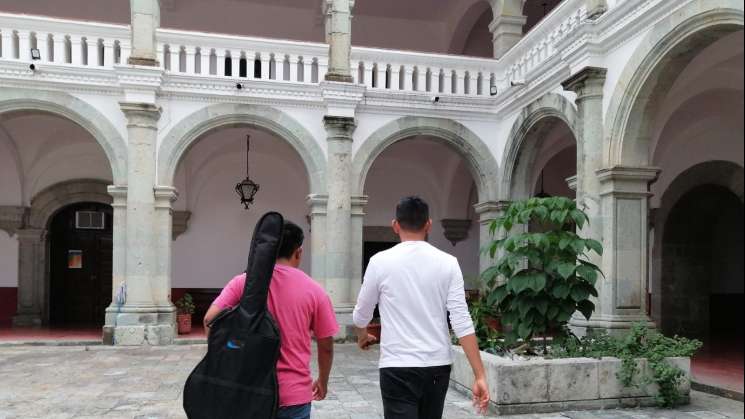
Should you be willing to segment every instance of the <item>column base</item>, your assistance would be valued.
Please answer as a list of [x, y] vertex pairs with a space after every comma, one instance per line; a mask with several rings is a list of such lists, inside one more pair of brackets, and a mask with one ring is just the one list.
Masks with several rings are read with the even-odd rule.
[[343, 75], [339, 74], [327, 73], [324, 78], [326, 82], [327, 81], [337, 82], [352, 83], [354, 82], [353, 77], [350, 75]]
[[28, 313], [22, 313], [15, 315], [12, 319], [12, 327], [27, 327], [40, 328], [43, 322], [40, 314]]
[[143, 58], [133, 57], [129, 57], [127, 61], [128, 65], [146, 66], [153, 67], [158, 67], [160, 66], [159, 61], [155, 60], [157, 59]]
[[341, 303], [335, 305], [334, 309], [338, 323], [340, 327], [339, 333], [335, 336], [335, 340], [340, 341], [356, 341], [356, 333], [352, 315], [354, 308], [354, 303]]
[[106, 320], [103, 329], [103, 343], [107, 345], [134, 346], [142, 346], [146, 345], [159, 346], [173, 344], [176, 334], [176, 309], [172, 304], [163, 306], [124, 306], [120, 307], [110, 306], [106, 311]]
[[642, 323], [651, 328], [656, 328], [655, 324], [647, 315], [619, 315], [617, 316], [595, 316], [588, 321], [583, 317], [573, 317], [569, 323], [570, 330], [576, 335], [581, 337], [601, 333], [605, 333], [613, 336], [624, 335], [634, 324]]

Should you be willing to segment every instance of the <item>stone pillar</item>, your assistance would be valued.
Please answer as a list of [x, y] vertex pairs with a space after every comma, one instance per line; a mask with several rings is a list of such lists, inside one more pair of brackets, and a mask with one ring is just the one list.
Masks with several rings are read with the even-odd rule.
[[648, 243], [648, 213], [649, 183], [657, 177], [660, 169], [648, 167], [615, 167], [597, 171], [596, 175], [601, 185], [601, 202], [602, 232], [604, 251], [600, 266], [606, 277], [599, 282], [599, 299], [595, 314], [588, 323], [583, 317], [573, 319], [572, 325], [581, 332], [596, 329], [603, 329], [612, 333], [628, 330], [635, 321], [651, 324], [647, 313]]
[[157, 140], [157, 124], [161, 112], [160, 108], [152, 104], [122, 102], [121, 108], [128, 120], [128, 187], [126, 200], [126, 302], [121, 306], [115, 303], [107, 309], [105, 331], [114, 336], [112, 342], [119, 345], [170, 344], [175, 334], [175, 309], [168, 299], [170, 292], [163, 280], [164, 271], [163, 264], [170, 263], [169, 254], [163, 255], [163, 234], [170, 242], [170, 212], [167, 225], [161, 225], [158, 218], [162, 213], [163, 201], [162, 190], [158, 189], [157, 211], [155, 191], [155, 152]]
[[329, 45], [329, 56], [328, 71], [325, 76], [325, 80], [352, 83], [353, 79], [351, 75], [350, 65], [351, 47], [351, 27], [352, 11], [355, 0], [324, 0], [326, 3], [327, 25], [327, 38]]
[[127, 64], [149, 66], [159, 66], [156, 53], [157, 50], [156, 31], [160, 24], [160, 0], [130, 0], [131, 16], [131, 53]]
[[[482, 249], [486, 246], [494, 239], [499, 238], [491, 236], [489, 229], [491, 222], [501, 216], [509, 205], [509, 201], [486, 201], [473, 205], [478, 218], [479, 228], [479, 249]], [[497, 261], [499, 255], [495, 255], [493, 260], [489, 254], [481, 252], [479, 258], [479, 272], [483, 272]]]
[[493, 50], [494, 58], [500, 58], [516, 44], [523, 36], [523, 28], [528, 18], [522, 14], [522, 0], [489, 0], [492, 8], [494, 18], [489, 26], [489, 30], [492, 34]]
[[326, 258], [327, 246], [326, 233], [327, 229], [326, 224], [328, 201], [328, 195], [311, 194], [307, 197], [307, 201], [310, 212], [310, 234], [311, 238], [310, 242], [311, 252], [311, 277], [321, 284], [326, 289]]
[[[113, 198], [111, 206], [113, 210], [112, 243], [113, 247], [112, 260], [112, 302], [111, 306], [115, 305], [115, 301], [118, 289], [122, 283], [126, 281], [126, 232], [127, 190], [127, 186], [111, 185], [108, 188], [108, 192]], [[113, 336], [113, 329], [108, 329], [104, 326], [104, 343], [112, 344]]]
[[44, 316], [44, 273], [47, 268], [46, 257], [46, 229], [20, 229], [15, 232], [19, 241], [18, 296], [17, 314], [13, 318], [13, 326], [24, 327], [38, 327], [42, 325]]
[[368, 202], [368, 196], [352, 196], [351, 226], [352, 224], [351, 240], [352, 285], [350, 289], [351, 301], [356, 302], [357, 297], [361, 288], [363, 275], [362, 268], [363, 261], [364, 231], [364, 224], [365, 208]]
[[175, 188], [167, 186], [159, 186], [154, 189], [155, 203], [154, 232], [156, 249], [155, 272], [151, 284], [153, 300], [158, 309], [158, 316], [157, 323], [161, 329], [162, 333], [158, 333], [159, 343], [169, 343], [175, 335], [176, 325], [176, 308], [171, 302], [171, 294], [172, 286], [171, 281], [173, 230], [173, 213], [172, 204], [176, 201], [178, 194]]
[[351, 183], [352, 174], [351, 161], [353, 134], [356, 127], [354, 118], [325, 116], [324, 122], [327, 133], [328, 149], [327, 184], [328, 191], [326, 249], [326, 288], [338, 312], [351, 311], [352, 306], [351, 285], [353, 272], [351, 256], [352, 235], [351, 230], [352, 224], [351, 220], [352, 208]]

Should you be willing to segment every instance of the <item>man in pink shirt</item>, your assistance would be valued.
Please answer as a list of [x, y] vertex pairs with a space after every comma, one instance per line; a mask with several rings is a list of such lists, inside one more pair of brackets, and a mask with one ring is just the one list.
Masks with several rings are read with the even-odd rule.
[[[277, 371], [279, 386], [279, 411], [276, 419], [310, 419], [311, 402], [325, 399], [333, 357], [333, 338], [339, 330], [332, 304], [324, 290], [312, 279], [298, 268], [301, 261], [304, 236], [302, 229], [292, 222], [285, 221], [282, 243], [275, 266], [268, 297], [268, 308], [279, 326], [281, 343], [280, 356], [277, 366]], [[245, 273], [234, 277], [226, 286], [205, 315], [204, 323], [207, 332], [209, 323], [223, 310], [238, 305], [245, 285], [246, 277]], [[313, 382], [310, 369], [311, 349], [311, 334], [316, 338], [318, 351], [319, 377]]]

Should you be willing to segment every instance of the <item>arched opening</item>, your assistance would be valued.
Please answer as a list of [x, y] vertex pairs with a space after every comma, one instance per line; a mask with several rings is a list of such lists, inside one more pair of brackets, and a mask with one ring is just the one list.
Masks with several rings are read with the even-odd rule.
[[51, 218], [48, 231], [50, 280], [49, 285], [49, 325], [56, 327], [90, 328], [103, 326], [105, 308], [111, 303], [112, 289], [113, 213], [110, 205], [95, 203], [79, 203], [64, 207]]
[[433, 225], [429, 240], [432, 245], [457, 257], [464, 275], [467, 289], [478, 289], [479, 263], [479, 223], [473, 207], [478, 201], [477, 187], [469, 165], [460, 152], [436, 137], [429, 135], [414, 135], [389, 145], [375, 158], [367, 174], [364, 184], [364, 194], [368, 197], [363, 226], [363, 269], [374, 254], [393, 246], [398, 242], [390, 226], [395, 214], [395, 206], [402, 197], [416, 195], [428, 202]]
[[524, 0], [523, 14], [526, 18], [526, 22], [523, 27], [523, 33], [526, 34], [529, 32], [538, 24], [555, 8], [564, 0]]
[[493, 48], [492, 35], [489, 28], [490, 23], [493, 21], [493, 12], [488, 2], [484, 1], [478, 1], [469, 7], [458, 22], [453, 33], [448, 52], [454, 54], [488, 58], [493, 58]]
[[[180, 194], [174, 205], [174, 239], [172, 251], [172, 298], [176, 300], [187, 291], [194, 297], [197, 308], [194, 324], [198, 324], [208, 307], [226, 283], [244, 270], [254, 227], [259, 218], [267, 211], [279, 211], [286, 219], [299, 225], [306, 233], [301, 269], [311, 272], [311, 235], [308, 206], [306, 200], [310, 192], [310, 183], [305, 164], [296, 150], [278, 134], [248, 123], [232, 123], [214, 127], [201, 134], [181, 156], [175, 173], [174, 184]], [[247, 162], [250, 178], [261, 186], [253, 204], [246, 211], [235, 190], [236, 184], [246, 178]], [[247, 136], [250, 136], [250, 150], [247, 161]]]
[[743, 202], [731, 191], [719, 185], [701, 185], [690, 190], [675, 203], [665, 223], [662, 241], [662, 292], [661, 327], [664, 332], [703, 340], [723, 348], [734, 344], [742, 352], [743, 332], [743, 294], [745, 273], [743, 259]]

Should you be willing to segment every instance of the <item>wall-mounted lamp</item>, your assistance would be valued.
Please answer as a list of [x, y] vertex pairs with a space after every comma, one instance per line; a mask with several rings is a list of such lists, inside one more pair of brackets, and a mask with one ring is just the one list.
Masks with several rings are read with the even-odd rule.
[[36, 48], [33, 48], [30, 50], [31, 54], [31, 59], [34, 60], [41, 60], [41, 57], [40, 50]]
[[496, 96], [498, 93], [498, 89], [496, 85], [491, 85], [490, 88], [490, 95], [492, 96]]
[[525, 80], [512, 80], [509, 84], [513, 87], [518, 87], [525, 86], [526, 84]]

